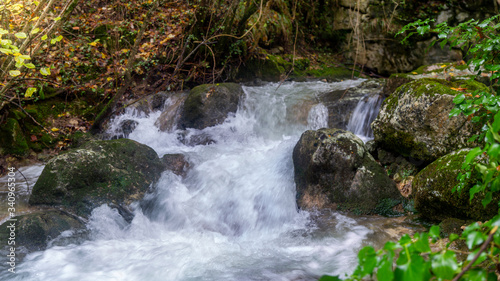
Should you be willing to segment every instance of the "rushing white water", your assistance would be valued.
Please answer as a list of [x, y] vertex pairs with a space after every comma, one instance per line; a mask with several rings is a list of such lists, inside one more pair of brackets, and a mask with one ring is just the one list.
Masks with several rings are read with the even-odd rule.
[[370, 126], [371, 124], [376, 118], [379, 112], [380, 107], [382, 103], [383, 99], [379, 94], [368, 96], [361, 99], [357, 105], [351, 117], [347, 126], [347, 130], [351, 131], [359, 137], [365, 142], [373, 139], [373, 132]]
[[[169, 153], [183, 153], [189, 160], [192, 168], [184, 179], [168, 171], [164, 172], [154, 192], [147, 195], [143, 203], [135, 205], [135, 217], [129, 225], [116, 211], [104, 205], [94, 210], [88, 225], [92, 239], [77, 245], [55, 246], [43, 251], [30, 254], [17, 268], [17, 274], [0, 273], [0, 280], [77, 280], [81, 281], [114, 280], [126, 281], [147, 280], [315, 280], [323, 274], [344, 274], [352, 271], [357, 260], [357, 252], [370, 230], [347, 217], [332, 212], [331, 219], [334, 228], [322, 229], [316, 225], [307, 211], [297, 211], [293, 175], [292, 151], [302, 132], [308, 129], [326, 127], [327, 111], [323, 104], [313, 106], [307, 116], [307, 125], [294, 121], [301, 118], [290, 118], [297, 112], [293, 109], [308, 100], [314, 100], [319, 93], [352, 87], [361, 81], [348, 81], [339, 83], [296, 83], [274, 84], [258, 87], [243, 87], [246, 95], [236, 114], [229, 117], [223, 124], [201, 130], [188, 130], [187, 134], [180, 132], [160, 132], [154, 124], [160, 113], [153, 113], [146, 117], [127, 113], [114, 119], [113, 131], [123, 120], [134, 120], [138, 123], [130, 138], [153, 147], [160, 156]], [[189, 146], [182, 143], [201, 137], [212, 139], [211, 144]]]

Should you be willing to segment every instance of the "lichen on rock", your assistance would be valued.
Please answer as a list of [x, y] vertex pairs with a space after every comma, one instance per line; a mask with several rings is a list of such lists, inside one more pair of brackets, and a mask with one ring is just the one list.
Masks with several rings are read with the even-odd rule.
[[344, 209], [354, 210], [359, 213], [371, 213], [384, 198], [400, 199], [399, 193], [394, 182], [387, 176], [382, 168], [367, 151], [361, 139], [350, 132], [338, 129], [322, 129], [314, 131], [310, 130], [303, 133], [293, 152], [293, 159], [295, 171], [295, 180], [297, 188], [297, 202], [299, 207], [304, 209], [327, 208], [332, 208], [336, 205]]
[[128, 139], [105, 141], [92, 141], [78, 148], [59, 155], [48, 162], [34, 187], [29, 201], [30, 205], [40, 205], [61, 206], [81, 216], [88, 216], [92, 209], [103, 204], [109, 204], [118, 206], [119, 210], [125, 210], [128, 204], [136, 200], [140, 200], [153, 182], [157, 181], [164, 167], [155, 151], [147, 146]]

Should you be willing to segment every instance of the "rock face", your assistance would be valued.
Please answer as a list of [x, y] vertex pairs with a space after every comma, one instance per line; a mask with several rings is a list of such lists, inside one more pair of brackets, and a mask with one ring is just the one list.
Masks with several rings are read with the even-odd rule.
[[[412, 185], [412, 193], [414, 197], [415, 208], [425, 217], [439, 220], [450, 217], [463, 219], [486, 220], [497, 214], [498, 208], [495, 203], [489, 204], [485, 210], [480, 202], [485, 196], [481, 194], [476, 194], [472, 202], [469, 201], [469, 190], [476, 183], [472, 181], [463, 189], [461, 193], [452, 193], [452, 189], [458, 184], [457, 176], [461, 171], [461, 166], [464, 161], [469, 149], [463, 149], [451, 153], [440, 158], [429, 165], [417, 174], [414, 179]], [[491, 201], [498, 202], [498, 196]]]
[[243, 96], [243, 92], [242, 88], [239, 84], [231, 83], [220, 83], [222, 84], [210, 85], [206, 84], [195, 87], [190, 92], [184, 104], [184, 105], [179, 122], [179, 126], [183, 129], [190, 128], [201, 129], [223, 123], [230, 113], [236, 112], [240, 98]]
[[120, 211], [127, 210], [126, 206], [135, 200], [140, 200], [151, 184], [159, 178], [164, 167], [155, 151], [147, 146], [128, 139], [97, 141], [90, 142], [77, 149], [71, 150], [52, 159], [47, 164], [35, 185], [29, 201], [30, 205], [42, 205], [62, 206], [78, 215], [88, 216], [92, 209], [103, 204], [108, 204], [118, 207]]
[[455, 150], [476, 144], [467, 143], [468, 139], [479, 132], [480, 127], [468, 121], [466, 117], [462, 115], [454, 117], [449, 117], [449, 113], [454, 106], [453, 98], [462, 92], [450, 88], [466, 88], [468, 92], [473, 92], [478, 89], [488, 91], [485, 85], [474, 81], [458, 81], [452, 82], [436, 79], [419, 79], [403, 85], [385, 100], [378, 116], [372, 124], [375, 140], [384, 150], [396, 152], [404, 156], [423, 161], [428, 163], [442, 156]]
[[300, 208], [307, 209], [332, 207], [337, 204], [341, 207], [370, 214], [383, 199], [399, 199], [400, 195], [395, 184], [385, 173], [381, 166], [377, 164], [371, 155], [367, 152], [361, 139], [350, 132], [338, 129], [321, 129], [316, 131], [309, 130], [302, 135], [293, 152], [293, 160], [295, 171], [295, 180], [297, 188], [297, 203]]
[[[412, 71], [422, 65], [450, 61], [456, 61], [462, 59], [462, 53], [460, 49], [439, 48], [438, 43], [427, 51], [427, 48], [435, 37], [428, 35], [411, 38], [410, 46], [404, 46], [394, 39], [394, 33], [401, 29], [403, 25], [408, 24], [408, 19], [431, 18], [435, 20], [434, 25], [445, 22], [450, 26], [454, 26], [472, 19], [484, 19], [492, 16], [495, 10], [494, 1], [460, 1], [456, 0], [446, 1], [407, 1], [403, 2], [367, 0], [358, 1], [340, 0], [330, 7], [333, 21], [330, 25], [332, 31], [342, 34], [337, 40], [343, 42], [342, 46], [347, 56], [368, 68], [385, 75], [392, 73]], [[362, 43], [357, 47], [358, 40]]]
[[[59, 236], [62, 232], [73, 229], [85, 229], [85, 224], [78, 219], [64, 212], [57, 210], [50, 210], [48, 211], [40, 212], [17, 216], [16, 228], [14, 232], [16, 236], [15, 241], [17, 245], [24, 247], [30, 252], [44, 250], [50, 240], [54, 239]], [[12, 223], [8, 221], [0, 226], [0, 237], [3, 241], [7, 241], [11, 231], [7, 227]]]
[[187, 93], [180, 92], [174, 94], [168, 98], [166, 102], [162, 113], [155, 123], [156, 126], [162, 131], [171, 131], [176, 128], [180, 118], [182, 111], [183, 106], [185, 101], [188, 96]]

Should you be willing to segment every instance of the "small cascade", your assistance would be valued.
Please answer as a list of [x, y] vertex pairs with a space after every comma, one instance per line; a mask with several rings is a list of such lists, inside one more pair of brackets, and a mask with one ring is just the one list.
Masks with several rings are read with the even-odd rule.
[[309, 112], [307, 121], [308, 125], [309, 128], [315, 130], [328, 127], [328, 110], [326, 106], [321, 103], [314, 106], [313, 106]]
[[370, 95], [365, 97], [360, 100], [350, 118], [347, 126], [347, 130], [351, 131], [359, 137], [365, 142], [373, 139], [373, 132], [370, 126], [377, 116], [379, 112], [380, 107], [383, 101], [383, 97], [378, 94], [374, 95]]

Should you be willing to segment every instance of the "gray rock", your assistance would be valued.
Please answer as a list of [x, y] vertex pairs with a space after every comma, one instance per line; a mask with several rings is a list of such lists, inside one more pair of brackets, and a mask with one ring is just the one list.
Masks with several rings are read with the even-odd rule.
[[184, 105], [179, 122], [179, 126], [183, 129], [190, 128], [201, 129], [223, 123], [230, 113], [236, 112], [240, 98], [243, 96], [243, 89], [239, 84], [231, 83], [220, 83], [222, 84], [208, 85], [208, 84], [197, 86], [191, 90], [184, 104]]
[[453, 98], [461, 93], [450, 88], [466, 88], [468, 92], [473, 92], [478, 89], [489, 91], [485, 85], [475, 81], [457, 81], [453, 82], [436, 79], [419, 79], [403, 85], [385, 100], [378, 116], [372, 124], [375, 141], [385, 150], [395, 152], [416, 161], [431, 162], [439, 157], [458, 149], [477, 145], [466, 141], [471, 137], [480, 132], [480, 127], [472, 123], [464, 116], [449, 117], [449, 113], [454, 106]]
[[299, 207], [305, 209], [339, 207], [365, 213], [373, 212], [377, 205], [386, 199], [399, 199], [400, 195], [394, 182], [387, 176], [382, 168], [367, 151], [361, 139], [350, 132], [338, 129], [321, 129], [316, 131], [307, 131], [302, 135], [293, 152], [293, 160], [295, 171], [295, 180], [297, 188], [297, 202]]
[[186, 160], [184, 155], [182, 154], [165, 154], [161, 159], [162, 162], [167, 170], [171, 170], [174, 174], [179, 175], [183, 177], [185, 177], [190, 167], [190, 163]]
[[173, 94], [166, 100], [164, 108], [162, 113], [158, 119], [156, 120], [155, 125], [162, 131], [171, 131], [177, 128], [178, 123], [181, 115], [184, 104], [188, 96], [186, 92], [179, 92]]
[[22, 215], [16, 217], [15, 228], [6, 228], [12, 224], [12, 221], [7, 221], [0, 226], [0, 239], [7, 242], [9, 237], [11, 236], [11, 230], [14, 230], [16, 246], [19, 252], [21, 246], [29, 252], [45, 250], [48, 242], [58, 237], [63, 232], [69, 230], [80, 230], [85, 229], [85, 225], [83, 221], [77, 217], [59, 210], [47, 210], [28, 214]]
[[81, 147], [57, 156], [48, 162], [34, 187], [29, 201], [30, 205], [40, 205], [61, 206], [74, 213], [81, 216], [88, 216], [93, 208], [105, 204], [116, 206], [120, 212], [126, 215], [127, 206], [133, 201], [141, 199], [152, 183], [158, 180], [163, 169], [163, 165], [155, 151], [147, 146], [128, 139], [89, 142]]
[[[489, 219], [498, 213], [498, 206], [494, 203], [490, 203], [485, 210], [481, 203], [485, 194], [477, 193], [471, 203], [469, 200], [469, 191], [476, 182], [475, 174], [467, 184], [465, 188], [460, 192], [453, 193], [452, 189], [459, 183], [457, 179], [458, 174], [464, 172], [461, 168], [469, 149], [463, 149], [446, 155], [438, 159], [419, 172], [415, 177], [412, 184], [412, 193], [414, 197], [415, 208], [426, 218], [440, 220], [451, 217], [455, 218], [481, 220], [482, 221]], [[500, 198], [497, 194], [491, 202], [498, 202]]]

